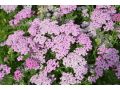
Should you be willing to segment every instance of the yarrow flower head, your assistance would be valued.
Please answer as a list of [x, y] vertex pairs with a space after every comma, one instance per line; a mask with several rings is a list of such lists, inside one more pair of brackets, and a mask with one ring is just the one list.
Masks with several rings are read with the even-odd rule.
[[95, 74], [95, 75], [90, 76], [89, 79], [91, 82], [96, 82], [96, 81], [98, 78], [103, 76], [103, 72], [106, 70], [110, 69], [108, 68], [112, 68], [116, 67], [117, 63], [119, 63], [119, 58], [120, 58], [118, 54], [118, 50], [117, 50], [114, 48], [107, 48], [103, 45], [98, 48], [98, 52], [99, 56], [97, 57], [94, 70]]
[[2, 64], [0, 64], [0, 79], [1, 81], [4, 77], [4, 76], [9, 74], [11, 69], [11, 68], [6, 65]]
[[21, 30], [17, 30], [19, 31], [15, 31], [14, 34], [9, 35], [7, 40], [6, 41], [6, 45], [10, 46], [13, 50], [17, 52], [22, 54], [23, 55], [27, 54], [29, 52], [28, 43], [26, 42], [28, 42], [26, 37], [22, 36], [24, 35], [24, 32]]
[[95, 34], [96, 31], [94, 30], [102, 28], [106, 31], [113, 30], [114, 28], [114, 23], [112, 19], [112, 16], [115, 12], [116, 14], [116, 11], [114, 7], [112, 6], [97, 6], [96, 9], [95, 8], [93, 12], [92, 12], [90, 25], [89, 28], [90, 26], [90, 31]]
[[31, 77], [30, 82], [38, 85], [48, 85], [52, 84], [52, 83], [55, 79], [56, 78], [48, 73], [52, 73], [50, 72], [53, 71], [59, 66], [57, 61], [55, 60], [51, 60], [53, 59], [49, 60], [48, 59], [47, 65], [44, 69], [44, 70], [40, 72], [40, 73], [35, 75]]
[[81, 34], [77, 37], [77, 42], [81, 45], [82, 45], [83, 48], [86, 52], [92, 49], [92, 47], [91, 43], [92, 43], [90, 39], [86, 34], [83, 33]]
[[39, 67], [39, 63], [35, 60], [31, 58], [27, 58], [29, 59], [26, 59], [25, 64], [26, 68], [31, 69], [38, 69]]
[[56, 53], [56, 57], [57, 59], [61, 59], [68, 54], [70, 47], [71, 43], [73, 43], [75, 41], [73, 37], [64, 35], [64, 33], [62, 36], [62, 34], [58, 36], [56, 36], [53, 40], [53, 46], [51, 47], [52, 49], [51, 50]]
[[120, 13], [116, 13], [118, 14], [113, 14], [112, 19], [114, 21], [119, 22], [120, 20]]
[[77, 80], [76, 79], [73, 75], [74, 74], [68, 73], [63, 72], [62, 75], [63, 76], [59, 79], [61, 80], [60, 84], [63, 85], [72, 85], [80, 82]]
[[17, 59], [17, 61], [22, 61], [23, 60], [23, 56], [19, 56]]
[[23, 75], [21, 71], [20, 70], [16, 70], [14, 73], [14, 80], [19, 81], [22, 79]]
[[41, 71], [43, 72], [40, 72], [40, 74], [33, 75], [30, 80], [30, 82], [38, 85], [51, 85], [54, 79], [54, 78], [51, 77], [51, 78], [48, 77], [45, 71]]
[[63, 59], [63, 63], [66, 67], [70, 67], [73, 68], [75, 75], [76, 80], [79, 80], [79, 83], [84, 77], [84, 76], [87, 72], [88, 68], [87, 67], [87, 63], [83, 57], [75, 53], [70, 53], [68, 56]]
[[116, 66], [114, 70], [115, 72], [115, 74], [119, 80], [120, 78], [120, 63], [116, 63]]
[[10, 22], [9, 22], [11, 26], [15, 26], [19, 24], [21, 20], [28, 18], [30, 18], [32, 16], [32, 12], [31, 8], [25, 8], [23, 9], [14, 16], [14, 19], [10, 20]]
[[33, 36], [35, 36], [40, 28], [39, 29], [41, 21], [40, 22], [39, 18], [35, 18], [37, 19], [34, 19], [34, 21], [30, 23], [30, 28], [29, 26], [28, 32]]
[[47, 64], [46, 62], [47, 66], [46, 65], [45, 70], [48, 74], [49, 73], [54, 70], [58, 67], [59, 67], [59, 62], [58, 64], [57, 60], [53, 59], [54, 60], [50, 59], [52, 60], [48, 60]]
[[62, 15], [70, 13], [75, 10], [76, 10], [77, 6], [75, 5], [60, 5], [60, 11], [59, 11], [61, 14]]
[[74, 36], [78, 36], [79, 35], [81, 30], [79, 26], [80, 25], [73, 24], [75, 23], [71, 20], [65, 24], [61, 25], [60, 30], [60, 32], [66, 35]]

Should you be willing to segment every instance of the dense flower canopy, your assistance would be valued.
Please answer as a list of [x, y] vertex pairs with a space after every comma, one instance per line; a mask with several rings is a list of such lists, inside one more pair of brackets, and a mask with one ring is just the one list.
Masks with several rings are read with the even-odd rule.
[[[0, 34], [1, 34], [0, 39], [0, 84], [25, 84], [48, 85], [61, 85], [96, 84], [120, 84], [119, 80], [120, 78], [120, 57], [119, 53], [120, 51], [119, 47], [120, 43], [120, 26], [119, 28], [120, 15], [119, 11], [120, 6], [108, 5], [110, 6], [104, 5], [91, 6], [69, 5], [43, 5], [39, 6], [26, 5], [22, 6], [16, 5], [0, 5], [0, 12], [2, 12], [1, 17], [4, 19], [1, 19]], [[115, 80], [111, 81], [108, 79], [112, 78]], [[10, 83], [5, 81], [10, 79]], [[7, 15], [5, 18], [4, 14]]]

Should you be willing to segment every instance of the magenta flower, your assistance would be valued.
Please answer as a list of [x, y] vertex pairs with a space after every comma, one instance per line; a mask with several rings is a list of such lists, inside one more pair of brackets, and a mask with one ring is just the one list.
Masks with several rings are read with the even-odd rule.
[[37, 61], [31, 58], [28, 58], [25, 62], [25, 67], [29, 69], [38, 69], [39, 67], [39, 65]]
[[112, 19], [114, 21], [115, 21], [119, 22], [120, 20], [120, 14], [119, 13], [117, 14], [113, 14]]
[[14, 80], [19, 81], [22, 79], [23, 75], [21, 71], [20, 70], [16, 70], [14, 73]]

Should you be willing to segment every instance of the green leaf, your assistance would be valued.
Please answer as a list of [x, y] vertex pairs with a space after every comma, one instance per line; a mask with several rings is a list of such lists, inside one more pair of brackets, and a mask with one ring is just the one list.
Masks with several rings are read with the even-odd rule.
[[0, 81], [0, 84], [5, 85], [12, 85], [14, 83], [14, 79], [13, 79], [12, 75], [7, 75], [2, 79], [4, 80]]

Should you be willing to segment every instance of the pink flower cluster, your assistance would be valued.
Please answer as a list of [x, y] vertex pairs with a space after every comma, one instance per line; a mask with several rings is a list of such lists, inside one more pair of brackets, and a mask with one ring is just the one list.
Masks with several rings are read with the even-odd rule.
[[115, 13], [112, 17], [113, 22], [114, 21], [118, 21], [119, 23], [120, 19], [120, 13], [116, 14]]
[[58, 36], [56, 36], [53, 40], [53, 42], [51, 42], [52, 44], [51, 50], [56, 53], [56, 57], [57, 59], [61, 59], [68, 54], [70, 47], [71, 44], [75, 42], [73, 41], [75, 41], [73, 37], [69, 36], [64, 35], [66, 34], [62, 34]]
[[26, 68], [31, 69], [36, 69], [34, 70], [39, 69], [39, 65], [37, 61], [31, 58], [27, 58], [29, 59], [26, 59], [25, 64]]
[[18, 57], [17, 60], [18, 61], [22, 61], [23, 60], [23, 56], [22, 55]]
[[[87, 63], [83, 57], [75, 53], [69, 53], [71, 54], [67, 54], [69, 55], [63, 59], [63, 63], [66, 67], [70, 67], [73, 68], [74, 72], [75, 75], [72, 75], [68, 73], [63, 73], [63, 76], [61, 78], [61, 84], [76, 84], [81, 83], [81, 81], [84, 77], [84, 76], [87, 72], [88, 69], [87, 64]], [[72, 80], [75, 82], [70, 81]], [[66, 77], [67, 76], [69, 77]]]
[[117, 62], [114, 70], [116, 75], [119, 80], [120, 78], [120, 62], [118, 62], [118, 64]]
[[20, 70], [16, 70], [14, 73], [14, 80], [18, 81], [22, 79], [23, 75], [23, 74]]
[[[17, 31], [13, 34], [9, 36], [6, 42], [6, 45], [10, 46], [14, 51], [20, 53], [23, 57], [23, 55], [30, 54], [30, 56], [25, 62], [25, 67], [29, 69], [38, 69], [43, 68], [42, 71], [41, 70], [39, 74], [33, 76], [30, 81], [31, 83], [40, 84], [51, 84], [55, 79], [54, 75], [47, 75], [50, 73], [55, 70], [56, 70], [56, 67], [59, 67], [59, 61], [63, 59], [63, 63], [66, 67], [70, 67], [74, 69], [75, 76], [74, 74], [73, 78], [75, 79], [74, 85], [75, 84], [81, 81], [84, 77], [84, 76], [87, 72], [87, 63], [84, 58], [83, 56], [87, 55], [87, 52], [91, 50], [92, 48], [91, 41], [89, 37], [81, 31], [81, 30], [78, 25], [74, 24], [74, 22], [73, 21], [69, 21], [69, 22], [60, 26], [58, 24], [56, 21], [52, 21], [49, 19], [45, 19], [42, 21], [37, 18], [30, 23], [30, 26], [28, 32], [31, 34], [28, 36], [24, 36], [24, 32], [19, 30]], [[51, 59], [46, 61], [46, 54], [48, 50], [51, 50], [51, 52], [55, 53], [55, 59]], [[80, 45], [82, 47], [77, 47], [74, 51], [70, 53], [70, 49], [72, 44], [73, 44], [76, 43]], [[22, 56], [18, 57], [18, 61], [22, 60]], [[44, 64], [48, 65], [46, 66], [42, 65]], [[63, 82], [65, 81], [60, 81]], [[69, 83], [72, 84], [74, 83]]]
[[96, 32], [96, 29], [101, 29], [102, 28], [106, 31], [113, 30], [114, 28], [114, 23], [112, 17], [113, 14], [116, 13], [115, 7], [111, 6], [105, 6], [107, 5], [103, 6], [105, 5], [101, 6], [96, 6], [96, 7], [92, 13], [91, 16], [90, 20], [91, 19], [90, 25], [89, 28], [90, 26], [90, 31], [94, 33]]
[[0, 64], [0, 79], [1, 81], [4, 77], [4, 76], [9, 74], [11, 69], [11, 68], [6, 65]]
[[[82, 44], [82, 48], [78, 48], [74, 51], [79, 55], [80, 55], [84, 56], [87, 55], [87, 51], [90, 51], [92, 48], [92, 44], [91, 46], [92, 41], [90, 39], [87, 35], [88, 34], [83, 34], [83, 33], [77, 37], [77, 44], [78, 42], [81, 46]], [[81, 52], [80, 53], [80, 51], [81, 51]]]
[[27, 37], [22, 36], [24, 35], [24, 32], [21, 30], [17, 30], [19, 31], [14, 32], [14, 34], [8, 36], [8, 39], [6, 41], [6, 45], [10, 46], [13, 50], [21, 54], [22, 55], [26, 55], [27, 54], [29, 50], [28, 46], [28, 42]]
[[9, 23], [11, 26], [15, 26], [19, 24], [21, 20], [28, 18], [30, 18], [32, 16], [32, 12], [31, 8], [25, 8], [23, 9], [14, 16], [14, 19], [10, 20]]
[[75, 5], [60, 5], [59, 12], [61, 15], [67, 14], [72, 12], [72, 11], [76, 10], [77, 6]]
[[63, 72], [62, 75], [61, 79], [60, 77], [61, 81], [60, 84], [63, 85], [70, 85], [71, 84], [72, 85], [78, 83], [80, 83], [78, 79], [77, 81], [76, 79], [73, 75], [72, 73], [67, 73]]
[[[96, 82], [97, 79], [103, 76], [104, 71], [110, 69], [108, 68], [113, 68], [113, 70], [116, 66], [118, 68], [115, 70], [119, 70], [119, 64], [120, 66], [119, 61], [120, 58], [118, 54], [119, 53], [118, 50], [117, 50], [114, 48], [106, 48], [105, 45], [103, 45], [99, 47], [98, 50], [98, 55], [100, 56], [97, 57], [94, 70], [93, 70], [95, 74], [93, 74], [93, 75], [89, 77], [89, 80], [92, 82]], [[118, 73], [116, 73], [118, 77], [120, 74], [119, 75], [120, 72], [119, 71], [115, 71]]]
[[55, 59], [51, 60], [53, 59], [49, 60], [47, 63], [47, 66], [42, 70], [44, 71], [42, 71], [38, 74], [32, 76], [30, 80], [30, 82], [38, 85], [51, 85], [52, 83], [55, 79], [56, 78], [52, 75], [49, 75], [50, 72], [54, 70], [59, 66], [57, 61]]

